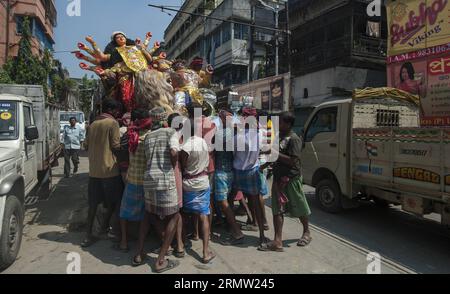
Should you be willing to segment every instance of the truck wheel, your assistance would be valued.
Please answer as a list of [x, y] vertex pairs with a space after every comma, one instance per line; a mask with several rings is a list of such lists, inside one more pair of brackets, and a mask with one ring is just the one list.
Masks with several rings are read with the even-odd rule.
[[24, 214], [24, 210], [20, 202], [17, 197], [13, 196], [8, 196], [6, 201], [4, 217], [2, 223], [2, 234], [0, 240], [0, 270], [3, 270], [10, 266], [15, 260], [17, 256], [20, 249], [22, 237]]
[[325, 211], [331, 213], [337, 213], [343, 210], [341, 199], [341, 195], [340, 188], [334, 180], [327, 179], [320, 181], [316, 188], [316, 196], [319, 202], [321, 208]]

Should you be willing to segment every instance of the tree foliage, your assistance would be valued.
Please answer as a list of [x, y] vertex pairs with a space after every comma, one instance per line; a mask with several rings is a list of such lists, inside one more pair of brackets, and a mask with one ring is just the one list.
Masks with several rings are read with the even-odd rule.
[[50, 51], [46, 50], [41, 58], [32, 54], [32, 36], [29, 18], [25, 17], [21, 27], [21, 38], [19, 44], [19, 49], [17, 57], [7, 61], [0, 72], [0, 82], [9, 83], [36, 85], [43, 85], [44, 93], [48, 99], [51, 95], [48, 86], [49, 76], [52, 70], [52, 65], [53, 59]]
[[81, 110], [87, 115], [90, 113], [91, 109], [91, 105], [94, 94], [98, 84], [97, 80], [93, 79], [93, 77], [89, 78], [88, 78], [86, 74], [82, 79], [80, 84], [79, 85], [79, 97]]

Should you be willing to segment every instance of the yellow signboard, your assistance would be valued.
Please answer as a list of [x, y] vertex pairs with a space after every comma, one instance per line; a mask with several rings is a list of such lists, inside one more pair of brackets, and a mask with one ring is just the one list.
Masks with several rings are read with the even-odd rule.
[[426, 170], [419, 168], [409, 167], [405, 167], [403, 168], [395, 168], [394, 171], [394, 177], [399, 178], [407, 179], [416, 181], [425, 182], [436, 184], [440, 184], [441, 180], [441, 179], [440, 175], [431, 171]]
[[3, 120], [10, 120], [12, 118], [12, 114], [7, 112], [3, 112], [5, 113], [1, 113], [0, 118]]
[[388, 48], [388, 55], [392, 56], [436, 46], [446, 44], [450, 42], [450, 5], [449, 0], [388, 0], [386, 4], [387, 9], [389, 33]]

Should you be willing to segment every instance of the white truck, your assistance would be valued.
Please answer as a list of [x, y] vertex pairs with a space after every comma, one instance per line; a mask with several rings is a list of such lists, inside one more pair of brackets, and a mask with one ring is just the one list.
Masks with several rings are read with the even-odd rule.
[[21, 85], [0, 85], [0, 270], [5, 269], [13, 263], [19, 251], [21, 242], [26, 198], [31, 195], [41, 195], [48, 198], [51, 188], [51, 168], [57, 161], [61, 148], [59, 140], [59, 108], [54, 105], [46, 104], [41, 86]]
[[371, 200], [380, 205], [387, 206], [391, 204], [401, 205], [402, 209], [420, 216], [438, 212], [441, 216], [441, 222], [445, 225], [450, 225], [450, 129], [430, 128], [419, 128], [419, 106], [412, 101], [412, 96], [396, 89], [381, 88], [355, 91], [356, 97], [322, 104], [315, 108], [305, 126], [302, 160], [305, 183], [316, 188], [316, 197], [321, 207], [327, 212], [336, 213], [345, 208], [357, 206], [357, 199], [363, 198]]

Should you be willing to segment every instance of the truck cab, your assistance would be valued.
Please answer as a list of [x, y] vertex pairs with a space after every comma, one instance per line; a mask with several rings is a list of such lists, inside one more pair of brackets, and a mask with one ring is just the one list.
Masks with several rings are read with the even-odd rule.
[[352, 102], [351, 98], [324, 103], [316, 107], [310, 116], [306, 123], [303, 137], [304, 141], [304, 147], [302, 153], [303, 174], [305, 183], [317, 188], [321, 194], [317, 195], [321, 204], [333, 210], [342, 205], [341, 198], [337, 204], [334, 193], [338, 192], [345, 195], [351, 194], [351, 182], [347, 180], [350, 176], [348, 168], [350, 163], [350, 153], [348, 140], [350, 140], [349, 131]]
[[0, 218], [1, 222], [0, 231], [0, 270], [5, 268], [13, 263], [20, 249], [24, 216], [24, 209], [25, 197], [35, 188], [38, 183], [38, 177], [36, 141], [39, 137], [38, 130], [35, 124], [32, 99], [15, 95], [3, 94], [0, 97]]

